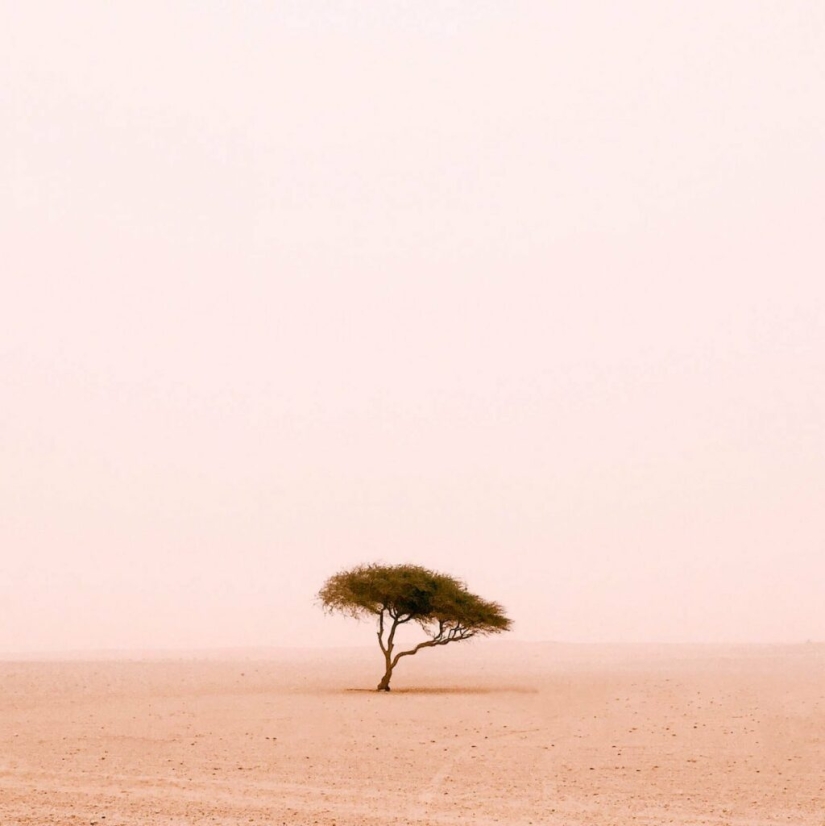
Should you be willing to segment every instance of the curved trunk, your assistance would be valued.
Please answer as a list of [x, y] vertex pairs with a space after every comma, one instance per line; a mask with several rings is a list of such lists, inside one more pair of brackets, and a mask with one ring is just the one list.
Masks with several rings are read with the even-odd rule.
[[392, 656], [394, 644], [393, 646], [395, 633], [400, 621], [398, 615], [392, 616], [392, 624], [386, 642], [384, 641], [385, 619], [385, 609], [382, 609], [379, 615], [378, 642], [384, 656], [385, 662], [385, 672], [376, 689], [378, 691], [390, 691], [390, 681], [395, 663]]
[[378, 691], [390, 691], [390, 683], [393, 667], [392, 661], [388, 657], [387, 659], [385, 672], [376, 689]]

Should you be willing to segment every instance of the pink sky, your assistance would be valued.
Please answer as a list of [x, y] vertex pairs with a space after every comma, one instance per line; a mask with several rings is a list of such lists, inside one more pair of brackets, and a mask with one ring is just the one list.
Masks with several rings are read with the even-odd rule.
[[513, 638], [582, 641], [799, 641], [825, 638], [825, 8], [819, 2], [383, 2], [0, 3], [0, 259], [0, 651], [372, 642], [368, 629], [323, 616], [312, 600], [324, 578], [344, 566], [371, 560], [416, 562], [465, 577], [472, 589], [504, 603], [517, 623]]

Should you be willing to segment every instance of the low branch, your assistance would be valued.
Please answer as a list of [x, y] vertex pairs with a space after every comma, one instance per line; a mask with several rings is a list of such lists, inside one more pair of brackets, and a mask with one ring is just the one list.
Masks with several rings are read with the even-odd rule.
[[406, 651], [399, 652], [392, 660], [393, 669], [398, 662], [403, 657], [415, 655], [419, 651], [425, 648], [446, 645], [452, 642], [464, 640], [472, 638], [476, 633], [469, 629], [463, 629], [455, 628], [449, 630], [446, 636], [441, 632], [429, 640], [419, 643], [413, 648]]

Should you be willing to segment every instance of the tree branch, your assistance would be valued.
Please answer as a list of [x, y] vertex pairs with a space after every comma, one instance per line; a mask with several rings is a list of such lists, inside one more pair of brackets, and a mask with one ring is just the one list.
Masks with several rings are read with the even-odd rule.
[[384, 628], [384, 610], [383, 606], [379, 614], [379, 629], [377, 633], [379, 644], [382, 651], [386, 656], [387, 650], [383, 640]]
[[393, 621], [391, 629], [389, 633], [385, 654], [389, 657], [391, 655], [393, 648], [395, 634], [398, 626], [402, 622], [397, 615], [393, 617]]
[[439, 633], [429, 640], [419, 643], [413, 648], [406, 651], [399, 652], [392, 660], [393, 669], [402, 657], [415, 655], [416, 653], [424, 648], [446, 645], [451, 642], [464, 640], [472, 638], [475, 634], [474, 630], [463, 628], [459, 626], [449, 629], [445, 636], [444, 632], [443, 623], [440, 623]]

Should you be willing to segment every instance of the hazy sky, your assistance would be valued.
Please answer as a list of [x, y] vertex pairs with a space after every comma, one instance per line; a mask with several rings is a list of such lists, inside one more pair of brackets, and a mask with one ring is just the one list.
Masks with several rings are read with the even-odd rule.
[[475, 591], [504, 603], [517, 623], [514, 638], [583, 641], [799, 641], [825, 638], [825, 10], [821, 0], [551, 2], [410, 1], [0, 3], [0, 650], [372, 643], [368, 628], [324, 616], [312, 600], [326, 575], [361, 561], [412, 561], [462, 576]]

